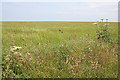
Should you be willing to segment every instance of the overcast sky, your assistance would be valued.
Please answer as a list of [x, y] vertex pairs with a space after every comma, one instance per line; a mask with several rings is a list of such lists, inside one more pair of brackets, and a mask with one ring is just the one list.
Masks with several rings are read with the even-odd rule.
[[1, 0], [1, 2], [119, 2], [119, 0]]
[[114, 22], [118, 21], [118, 2], [3, 2], [2, 5], [2, 20], [5, 21], [97, 21], [102, 18], [108, 18], [111, 20], [109, 21], [114, 21]]

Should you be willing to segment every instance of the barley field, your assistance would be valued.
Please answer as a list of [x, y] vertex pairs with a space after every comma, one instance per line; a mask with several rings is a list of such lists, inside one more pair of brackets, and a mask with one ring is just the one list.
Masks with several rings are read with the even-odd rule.
[[109, 28], [111, 43], [103, 41], [104, 40], [98, 39], [97, 39], [96, 35], [96, 31], [97, 27], [93, 23], [95, 22], [3, 22], [2, 25], [2, 60], [3, 64], [2, 69], [2, 77], [5, 78], [117, 78], [118, 72], [118, 55], [117, 57], [118, 49], [118, 23], [113, 22], [109, 22]]

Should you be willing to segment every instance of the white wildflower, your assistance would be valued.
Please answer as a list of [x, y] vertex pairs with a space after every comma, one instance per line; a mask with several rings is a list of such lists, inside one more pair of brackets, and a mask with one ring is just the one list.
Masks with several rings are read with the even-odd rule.
[[108, 24], [104, 24], [103, 26], [108, 26], [110, 24], [106, 23]]
[[97, 25], [97, 23], [92, 23], [95, 25]]
[[102, 17], [101, 20], [104, 20]]
[[13, 46], [11, 49], [12, 52], [14, 52], [14, 51], [22, 48], [22, 47]]
[[108, 18], [105, 20], [110, 20]]

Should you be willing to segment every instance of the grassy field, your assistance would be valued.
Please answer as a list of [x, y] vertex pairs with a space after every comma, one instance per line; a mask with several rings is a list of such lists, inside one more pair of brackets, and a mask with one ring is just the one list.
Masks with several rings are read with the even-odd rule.
[[[117, 60], [118, 47], [117, 43], [118, 39], [118, 23], [109, 23], [110, 25], [110, 32], [112, 43], [107, 43], [101, 40], [96, 39], [96, 26], [91, 22], [3, 22], [2, 27], [2, 42], [3, 72], [3, 77], [27, 78], [97, 78], [116, 78], [118, 74], [118, 58]], [[13, 51], [10, 50], [15, 46], [21, 47], [21, 49], [17, 49]]]

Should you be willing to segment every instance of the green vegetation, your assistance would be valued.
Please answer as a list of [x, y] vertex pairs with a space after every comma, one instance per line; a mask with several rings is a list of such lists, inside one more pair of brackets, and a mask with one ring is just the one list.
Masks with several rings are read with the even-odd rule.
[[2, 31], [2, 43], [3, 71], [3, 78], [7, 77], [24, 78], [97, 78], [116, 78], [118, 74], [118, 61], [117, 57], [118, 49], [118, 23], [109, 23], [109, 33], [111, 37], [112, 43], [108, 43], [104, 41], [96, 39], [96, 33], [97, 27], [91, 22], [3, 22]]

